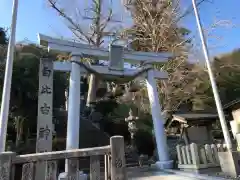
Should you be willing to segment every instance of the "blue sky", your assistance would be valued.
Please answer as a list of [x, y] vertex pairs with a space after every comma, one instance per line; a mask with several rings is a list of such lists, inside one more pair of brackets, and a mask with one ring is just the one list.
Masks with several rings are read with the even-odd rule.
[[[212, 32], [208, 39], [210, 49], [210, 53], [213, 55], [230, 51], [237, 48], [240, 48], [240, 36], [239, 38], [240, 30], [240, 15], [239, 10], [240, 0], [209, 0], [214, 2], [211, 4], [207, 3], [200, 7], [200, 15], [203, 26], [207, 29], [211, 29], [210, 26], [215, 22], [221, 20], [222, 22], [225, 21], [231, 22], [232, 26], [217, 26]], [[183, 24], [191, 30], [194, 35], [198, 33], [196, 25], [195, 16], [189, 16], [185, 18]], [[185, 4], [189, 5], [191, 2], [191, 0], [183, 0]], [[197, 35], [196, 41], [198, 41], [197, 45], [200, 47], [199, 43], [199, 36]], [[221, 39], [217, 40], [212, 35], [216, 36]]]
[[[45, 0], [20, 0], [19, 3], [18, 17], [17, 32], [17, 41], [23, 40], [26, 38], [33, 42], [37, 42], [37, 33], [41, 33], [53, 36], [58, 36], [71, 37], [71, 33], [69, 31], [66, 27], [65, 23], [61, 20], [57, 14], [48, 7]], [[206, 4], [200, 7], [200, 13], [201, 17], [204, 27], [209, 27], [214, 21], [214, 19], [223, 20], [231, 20], [236, 27], [227, 28], [219, 27], [214, 30], [213, 34], [221, 37], [222, 39], [218, 41], [214, 41], [212, 38], [208, 41], [211, 48], [210, 54], [214, 55], [219, 53], [231, 51], [231, 50], [236, 48], [240, 48], [240, 38], [239, 34], [240, 30], [240, 14], [238, 8], [240, 4], [240, 0], [212, 0], [216, 2], [212, 4]], [[12, 0], [0, 0], [0, 27], [9, 27], [11, 22]], [[194, 16], [189, 16], [181, 23], [185, 26], [191, 30], [193, 34], [197, 34], [197, 31]], [[119, 5], [121, 0], [114, 0], [114, 12], [117, 13], [122, 11]], [[186, 7], [191, 4], [191, 0], [182, 0], [183, 7]], [[80, 0], [81, 7], [82, 6], [86, 5], [87, 0]], [[70, 2], [70, 0], [61, 0], [65, 2]], [[218, 47], [213, 48], [216, 44]], [[196, 38], [196, 42], [199, 40]], [[195, 44], [199, 45], [198, 43]]]

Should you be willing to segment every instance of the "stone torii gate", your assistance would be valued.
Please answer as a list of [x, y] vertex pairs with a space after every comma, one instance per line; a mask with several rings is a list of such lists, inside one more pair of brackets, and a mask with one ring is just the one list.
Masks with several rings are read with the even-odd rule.
[[[84, 44], [58, 39], [40, 34], [38, 36], [40, 45], [47, 47], [49, 51], [54, 51], [71, 53], [71, 61], [57, 62], [53, 62], [53, 69], [57, 71], [70, 72], [69, 98], [68, 99], [68, 112], [67, 135], [66, 149], [79, 149], [80, 103], [80, 78], [82, 74], [91, 73], [96, 73], [108, 80], [116, 80], [116, 79], [127, 82], [141, 75], [146, 79], [148, 93], [151, 109], [158, 154], [160, 160], [156, 163], [159, 168], [163, 169], [172, 168], [172, 162], [169, 158], [169, 156], [164, 127], [164, 119], [161, 115], [161, 107], [159, 101], [156, 82], [155, 78], [166, 79], [168, 75], [164, 72], [154, 70], [151, 66], [152, 63], [166, 63], [171, 56], [169, 53], [158, 53], [140, 52], [125, 50], [124, 47], [117, 45], [110, 45], [109, 49], [105, 48], [100, 48]], [[109, 66], [103, 66], [95, 65], [89, 66], [79, 62], [82, 57], [97, 57], [101, 60], [110, 60]], [[143, 64], [147, 63], [143, 68], [133, 69], [124, 69], [124, 61], [133, 64]]]

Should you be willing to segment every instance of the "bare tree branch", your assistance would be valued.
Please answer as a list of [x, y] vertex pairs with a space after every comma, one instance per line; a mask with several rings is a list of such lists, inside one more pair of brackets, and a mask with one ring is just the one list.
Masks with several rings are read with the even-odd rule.
[[[165, 113], [176, 111], [182, 103], [184, 103], [193, 96], [198, 92], [196, 90], [199, 85], [195, 83], [196, 79], [200, 74], [198, 73], [203, 71], [197, 66], [187, 62], [190, 47], [189, 44], [193, 37], [185, 37], [182, 29], [178, 26], [178, 22], [182, 17], [187, 15], [189, 12], [185, 13], [184, 15], [180, 13], [179, 1], [177, 1], [173, 4], [166, 1], [157, 1], [153, 6], [152, 1], [144, 0], [136, 0], [131, 3], [133, 4], [128, 4], [128, 9], [131, 13], [134, 23], [134, 27], [130, 30], [126, 30], [128, 35], [133, 33], [134, 37], [132, 45], [135, 50], [159, 52], [173, 52], [176, 57], [164, 65], [157, 65], [155, 68], [169, 72], [169, 77], [167, 81], [158, 81], [159, 96], [162, 104], [162, 112]], [[149, 111], [149, 105], [147, 91], [145, 87], [139, 91], [136, 105], [138, 105], [145, 111]], [[200, 1], [198, 5], [204, 2]]]
[[[106, 7], [104, 10], [104, 0], [93, 0], [89, 1], [91, 5], [84, 10], [80, 7], [72, 6], [70, 11], [67, 11], [67, 7], [60, 3], [60, 0], [47, 0], [53, 10], [59, 14], [67, 23], [68, 27], [76, 37], [79, 40], [98, 47], [102, 45], [104, 41], [104, 37], [106, 36], [106, 31], [109, 24], [112, 20], [112, 10], [111, 6], [106, 12]], [[87, 106], [96, 99], [95, 95], [99, 81], [96, 77], [92, 74], [90, 78], [89, 88], [89, 92], [87, 102]], [[89, 59], [89, 63], [98, 64], [100, 60], [96, 59]], [[83, 23], [84, 19], [90, 21], [89, 25], [86, 29], [86, 23], [84, 27]], [[88, 14], [83, 14], [87, 12], [81, 12], [87, 10]], [[75, 15], [72, 15], [72, 11], [76, 13]]]

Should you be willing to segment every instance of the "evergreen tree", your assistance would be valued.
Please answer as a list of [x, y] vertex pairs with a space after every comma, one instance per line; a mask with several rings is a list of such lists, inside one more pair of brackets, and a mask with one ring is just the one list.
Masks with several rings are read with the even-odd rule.
[[7, 33], [6, 35], [6, 30], [4, 28], [0, 27], [0, 45], [6, 45], [8, 42]]
[[0, 27], [0, 62], [4, 61], [5, 58], [7, 53], [7, 48], [8, 40], [6, 32], [7, 32], [4, 28]]

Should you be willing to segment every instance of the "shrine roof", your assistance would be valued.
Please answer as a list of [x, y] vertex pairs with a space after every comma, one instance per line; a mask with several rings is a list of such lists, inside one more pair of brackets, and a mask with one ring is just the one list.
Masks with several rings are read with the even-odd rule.
[[231, 110], [235, 110], [240, 108], [240, 98], [238, 98], [224, 105], [223, 108], [225, 111]]
[[[181, 124], [198, 125], [208, 125], [214, 123], [218, 118], [219, 120], [218, 114], [215, 112], [197, 111], [196, 112], [178, 113], [173, 114], [172, 119], [165, 124], [165, 128], [166, 127], [174, 126], [180, 123]], [[226, 117], [228, 117], [227, 115]]]
[[218, 119], [218, 114], [216, 113], [184, 113], [184, 114], [182, 113], [180, 114], [175, 114], [173, 115], [173, 119], [179, 121], [183, 121], [184, 123], [184, 120], [187, 124], [187, 121], [193, 121], [198, 120], [196, 121], [203, 120], [214, 120]]

